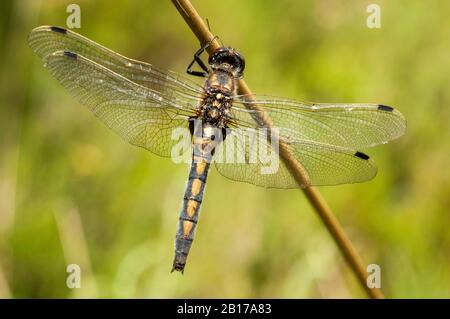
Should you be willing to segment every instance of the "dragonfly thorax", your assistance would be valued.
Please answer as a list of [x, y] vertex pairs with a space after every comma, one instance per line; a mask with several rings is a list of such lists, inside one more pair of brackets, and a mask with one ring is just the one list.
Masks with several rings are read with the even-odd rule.
[[204, 94], [203, 99], [199, 106], [198, 113], [198, 119], [219, 128], [223, 128], [227, 127], [230, 110], [233, 98], [236, 94], [237, 80], [242, 77], [245, 64], [244, 59], [235, 49], [222, 47], [212, 54], [209, 61], [212, 71], [209, 72], [204, 86]]
[[206, 123], [210, 124], [219, 128], [225, 128], [227, 124], [232, 103], [232, 96], [227, 94], [221, 90], [212, 89], [210, 90], [206, 90], [204, 97], [199, 107], [199, 114], [198, 119]]

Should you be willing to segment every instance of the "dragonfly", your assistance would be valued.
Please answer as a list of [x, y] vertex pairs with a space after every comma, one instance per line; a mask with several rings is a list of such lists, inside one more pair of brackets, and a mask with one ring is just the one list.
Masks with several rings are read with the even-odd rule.
[[[286, 189], [365, 182], [375, 177], [377, 169], [371, 158], [359, 150], [392, 141], [405, 133], [407, 121], [399, 111], [390, 106], [379, 104], [337, 104], [307, 103], [290, 99], [258, 95], [240, 95], [237, 91], [238, 82], [243, 76], [246, 61], [238, 51], [230, 47], [222, 46], [210, 55], [207, 64], [200, 57], [209, 44], [202, 45], [187, 68], [187, 74], [204, 78], [204, 84], [200, 85], [187, 76], [160, 69], [150, 64], [125, 57], [79, 34], [61, 27], [51, 26], [36, 27], [30, 34], [28, 41], [31, 48], [43, 61], [46, 68], [59, 82], [67, 90], [107, 126], [128, 142], [163, 157], [173, 157], [173, 150], [179, 142], [173, 138], [173, 130], [181, 128], [189, 132], [189, 158], [191, 163], [179, 218], [175, 242], [175, 251], [172, 269], [183, 273], [193, 241], [210, 167], [213, 163], [220, 174], [232, 180], [264, 187]], [[273, 172], [263, 173], [264, 160], [253, 156], [249, 139], [243, 135], [250, 130], [266, 130], [271, 133], [276, 131], [276, 133], [258, 141], [262, 149], [275, 149], [274, 144], [287, 146], [291, 155], [302, 169], [304, 179], [301, 184], [294, 177], [289, 167], [282, 160]], [[243, 161], [213, 161], [216, 156], [227, 150], [242, 155]], [[226, 142], [234, 139], [244, 141], [240, 147], [232, 147]]]

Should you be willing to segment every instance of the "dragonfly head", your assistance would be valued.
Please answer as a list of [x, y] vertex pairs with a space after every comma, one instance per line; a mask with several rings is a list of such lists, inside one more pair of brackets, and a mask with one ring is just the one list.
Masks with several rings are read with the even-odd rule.
[[208, 62], [213, 70], [220, 70], [225, 71], [231, 73], [234, 77], [239, 78], [243, 78], [243, 73], [245, 66], [245, 60], [243, 56], [239, 52], [232, 48], [228, 47], [221, 47], [214, 52], [209, 58]]

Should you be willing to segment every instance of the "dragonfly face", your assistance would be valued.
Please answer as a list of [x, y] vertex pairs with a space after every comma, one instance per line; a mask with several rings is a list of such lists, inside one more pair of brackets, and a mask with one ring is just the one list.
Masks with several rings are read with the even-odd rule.
[[240, 78], [243, 76], [243, 72], [245, 67], [245, 60], [241, 54], [232, 48], [222, 48], [217, 49], [210, 57], [208, 61], [213, 71], [220, 70], [227, 72], [229, 72], [236, 78]]
[[[301, 187], [362, 182], [372, 179], [376, 174], [376, 167], [370, 157], [358, 150], [391, 141], [405, 133], [406, 122], [402, 114], [392, 107], [378, 104], [318, 104], [265, 96], [238, 95], [236, 91], [237, 81], [243, 74], [245, 63], [243, 58], [236, 50], [229, 48], [220, 48], [209, 58], [209, 68], [199, 59], [204, 47], [197, 52], [187, 70], [189, 74], [206, 77], [203, 87], [176, 73], [159, 69], [152, 65], [124, 57], [78, 34], [60, 27], [43, 26], [33, 30], [29, 37], [29, 44], [53, 76], [74, 96], [110, 128], [131, 144], [144, 148], [160, 156], [170, 157], [177, 142], [171, 137], [174, 129], [183, 128], [192, 133], [191, 167], [180, 216], [175, 248], [173, 270], [183, 271], [197, 224], [209, 167], [220, 153], [232, 152], [244, 161], [215, 161], [214, 165], [222, 175], [233, 180], [265, 187], [280, 188], [295, 188], [300, 187], [288, 168], [281, 161], [278, 169], [268, 174], [262, 173], [265, 163], [262, 157], [254, 156], [253, 142], [244, 135], [249, 132], [277, 129], [276, 138], [258, 138], [257, 149], [273, 149], [275, 144], [280, 144], [287, 148], [304, 173], [305, 180]], [[237, 147], [231, 147], [228, 141], [244, 141]], [[202, 71], [191, 70], [194, 61], [198, 63]], [[223, 139], [216, 138], [222, 133]]]

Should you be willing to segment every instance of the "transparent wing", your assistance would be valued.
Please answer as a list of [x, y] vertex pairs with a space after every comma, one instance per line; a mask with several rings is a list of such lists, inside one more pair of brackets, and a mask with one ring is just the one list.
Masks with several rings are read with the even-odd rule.
[[[279, 159], [276, 153], [270, 155], [270, 150], [275, 148], [264, 138], [258, 138], [252, 142], [250, 138], [243, 138], [243, 131], [233, 129], [222, 144], [217, 148], [215, 155], [219, 160], [215, 165], [220, 174], [232, 180], [245, 182], [259, 186], [274, 188], [292, 188], [341, 184], [363, 182], [374, 178], [378, 170], [371, 159], [365, 154], [340, 147], [304, 141], [291, 142], [288, 146], [293, 157], [297, 160], [305, 174], [303, 185], [298, 184], [283, 161]], [[227, 154], [237, 154], [231, 161]]]
[[188, 123], [187, 118], [195, 113], [192, 105], [186, 106], [183, 101], [171, 98], [133, 82], [103, 66], [79, 54], [67, 51], [57, 51], [47, 56], [45, 65], [53, 76], [73, 95], [109, 127], [132, 144], [145, 148], [161, 156], [170, 156], [172, 147], [177, 142], [172, 140], [172, 129], [178, 127], [187, 128]]
[[51, 54], [57, 51], [69, 51], [80, 55], [134, 82], [150, 89], [154, 90], [167, 98], [175, 98], [184, 102], [190, 104], [199, 99], [202, 89], [199, 85], [187, 78], [173, 72], [160, 70], [152, 65], [125, 57], [97, 43], [74, 32], [60, 27], [48, 26], [42, 26], [34, 29], [30, 34], [28, 40], [30, 46], [37, 55], [44, 59]]
[[[232, 107], [230, 125], [233, 129], [230, 135], [245, 141], [245, 131], [241, 128], [257, 129], [273, 127], [277, 129], [279, 141], [287, 147], [306, 177], [302, 187], [362, 182], [372, 179], [377, 173], [376, 167], [367, 155], [356, 150], [387, 142], [401, 136], [406, 130], [406, 121], [402, 114], [391, 107], [377, 104], [310, 104], [292, 100], [271, 97], [242, 95], [236, 97]], [[245, 165], [238, 163], [216, 163], [216, 167], [221, 174], [233, 180], [248, 182], [260, 186], [279, 188], [294, 188], [299, 187], [289, 170], [280, 159], [278, 171], [271, 174], [262, 174], [262, 168], [269, 166], [259, 157], [256, 161], [250, 161]], [[251, 148], [249, 142], [241, 142], [241, 147], [232, 147], [245, 158], [251, 158]], [[272, 147], [267, 140], [259, 138], [258, 142], [268, 149]], [[228, 136], [219, 152], [226, 152], [230, 147], [227, 143]]]
[[289, 142], [303, 142], [324, 144], [351, 149], [361, 149], [388, 142], [404, 134], [406, 127], [406, 121], [402, 114], [391, 107], [377, 104], [325, 104], [303, 103], [298, 101], [262, 96], [237, 96], [233, 106], [232, 115], [234, 124], [240, 127], [248, 127], [255, 128], [268, 126], [260, 120], [263, 116], [269, 118], [273, 126], [280, 129], [280, 139]]

